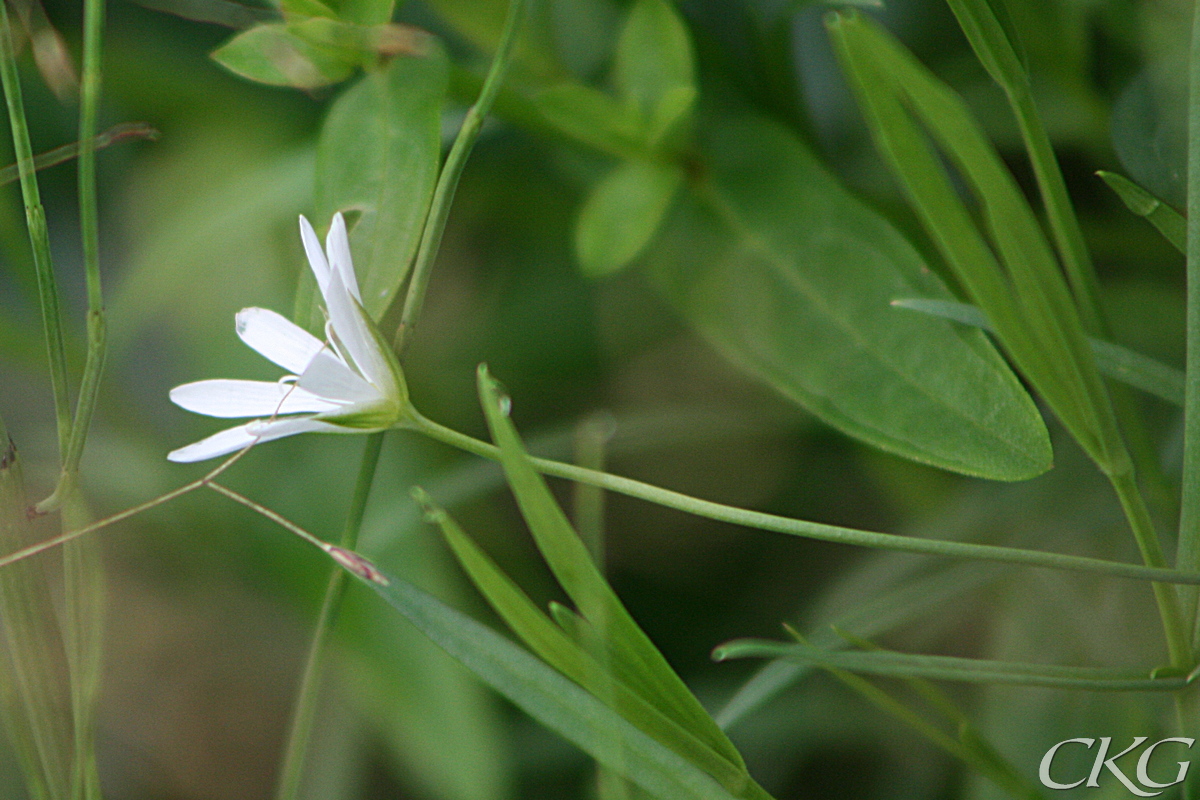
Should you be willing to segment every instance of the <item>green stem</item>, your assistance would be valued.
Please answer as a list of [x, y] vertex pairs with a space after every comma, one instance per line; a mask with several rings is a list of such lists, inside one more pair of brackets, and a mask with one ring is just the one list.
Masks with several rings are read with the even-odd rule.
[[431, 204], [430, 215], [423, 231], [406, 295], [395, 339], [397, 353], [403, 353], [419, 320], [433, 264], [437, 255], [450, 209], [461, 174], [498, 92], [512, 59], [513, 46], [528, 5], [528, 0], [510, 0], [509, 10], [499, 44], [478, 97], [467, 113], [441, 171]]
[[[1101, 575], [1120, 578], [1200, 585], [1200, 573], [1078, 556], [1000, 546], [928, 539], [867, 531], [795, 519], [716, 503], [623, 477], [546, 459], [531, 458], [532, 465], [544, 474], [588, 484], [709, 519], [762, 530], [848, 545], [953, 558], [962, 558]], [[491, 444], [438, 424], [414, 412], [409, 427], [434, 439], [490, 460], [499, 460], [499, 449]]]
[[[293, 716], [286, 741], [276, 794], [277, 800], [294, 800], [298, 793], [315, 717], [321, 680], [324, 645], [338, 613], [346, 587], [346, 572], [335, 565], [330, 573], [306, 658], [293, 711]], [[384, 433], [380, 432], [368, 435], [347, 519], [338, 545], [351, 551], [355, 548], [379, 459]]]
[[[1184, 416], [1184, 446], [1181, 505], [1176, 564], [1181, 569], [1200, 569], [1200, 5], [1196, 5], [1193, 21], [1189, 74], [1190, 87], [1188, 116], [1187, 217], [1186, 279], [1187, 287], [1187, 332]], [[1188, 589], [1182, 595], [1192, 628], [1192, 647], [1200, 640], [1200, 613], [1197, 608], [1200, 592]]]
[[[1144, 562], [1148, 567], [1166, 567], [1166, 561], [1156, 532], [1133, 473], [1128, 472], [1109, 476], [1128, 519]], [[1184, 669], [1190, 669], [1192, 665], [1190, 634], [1184, 623], [1177, 592], [1173, 586], [1155, 582], [1153, 589], [1164, 631], [1172, 665]]]
[[60, 455], [65, 462], [69, 444], [71, 425], [65, 351], [60, 315], [57, 285], [54, 274], [44, 210], [41, 203], [34, 166], [34, 159], [26, 120], [7, 6], [0, 2], [0, 82], [3, 86], [10, 121], [28, 228], [34, 259], [54, 400]]
[[[604, 523], [605, 497], [601, 488], [586, 483], [576, 483], [574, 488], [572, 521], [580, 538], [587, 547], [599, 569], [605, 570], [605, 541]], [[596, 414], [582, 421], [576, 428], [574, 439], [574, 461], [579, 466], [599, 472], [604, 470], [608, 440], [612, 437], [615, 424], [610, 415]]]
[[[62, 520], [64, 532], [87, 523], [87, 510], [77, 482], [79, 465], [96, 403], [105, 356], [106, 330], [100, 275], [95, 150], [96, 123], [101, 83], [101, 46], [105, 15], [105, 0], [84, 0], [82, 76], [77, 183], [84, 267], [88, 301], [87, 324], [87, 355], [59, 485], [66, 489]], [[94, 721], [101, 669], [105, 587], [98, 545], [95, 539], [81, 539], [64, 546], [65, 615], [64, 635], [71, 678], [75, 752], [75, 779], [83, 797], [94, 800], [102, 796], [96, 767]]]
[[99, 234], [96, 175], [96, 124], [101, 85], [101, 44], [105, 13], [105, 0], [84, 0], [84, 37], [78, 153], [78, 191], [83, 259], [88, 301], [87, 329], [88, 349], [67, 455], [63, 470], [69, 474], [77, 471], [96, 401], [105, 354], [106, 329], [99, 259]]

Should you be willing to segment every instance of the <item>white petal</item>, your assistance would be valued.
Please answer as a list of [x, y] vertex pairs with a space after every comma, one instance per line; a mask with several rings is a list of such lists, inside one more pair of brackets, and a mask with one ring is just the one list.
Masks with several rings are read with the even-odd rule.
[[339, 212], [334, 215], [329, 233], [326, 239], [326, 249], [330, 271], [341, 276], [343, 284], [353, 297], [361, 304], [361, 298], [349, 246], [347, 230], [342, 214]]
[[225, 430], [194, 443], [170, 452], [167, 457], [170, 461], [183, 463], [201, 461], [238, 451], [255, 441], [255, 437], [247, 432], [247, 425], [241, 425], [236, 427]]
[[202, 461], [236, 452], [250, 445], [305, 432], [338, 433], [355, 432], [351, 429], [328, 424], [305, 417], [273, 421], [257, 420], [219, 432], [202, 440], [170, 452], [167, 457], [170, 461], [183, 463]]
[[270, 421], [266, 420], [257, 420], [247, 423], [248, 432], [256, 438], [260, 443], [293, 435], [312, 432], [321, 433], [350, 433], [357, 432], [352, 429], [327, 423], [307, 417], [293, 417], [293, 418]]
[[379, 352], [379, 346], [369, 327], [370, 323], [358, 302], [348, 293], [337, 273], [331, 275], [329, 283], [324, 294], [330, 319], [337, 337], [367, 381], [379, 387], [390, 386], [394, 382], [389, 367], [383, 354]]
[[317, 413], [339, 409], [344, 404], [330, 401], [317, 396], [294, 384], [246, 380], [216, 379], [183, 384], [171, 390], [170, 399], [185, 410], [214, 417], [231, 418], [301, 413]]
[[252, 307], [241, 310], [236, 316], [236, 329], [239, 336], [246, 344], [273, 362], [295, 374], [301, 373], [312, 359], [324, 346], [320, 340], [278, 313], [265, 309]]
[[318, 238], [310, 223], [304, 216], [300, 215], [299, 220], [302, 240], [310, 266], [316, 278], [317, 283], [323, 292], [329, 278], [330, 270]]
[[376, 403], [381, 397], [380, 392], [356, 373], [329, 350], [322, 350], [312, 361], [297, 382], [297, 387], [318, 396], [346, 403]]

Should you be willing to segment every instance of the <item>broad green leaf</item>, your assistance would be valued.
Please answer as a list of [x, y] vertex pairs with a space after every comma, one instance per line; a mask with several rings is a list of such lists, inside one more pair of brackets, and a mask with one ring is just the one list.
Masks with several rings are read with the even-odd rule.
[[494, 689], [538, 721], [581, 748], [598, 761], [663, 800], [735, 800], [734, 796], [697, 768], [632, 725], [579, 686], [499, 634], [400, 579], [388, 577], [386, 586], [357, 577], [425, 634]]
[[408, 273], [439, 171], [441, 117], [447, 86], [448, 65], [444, 51], [433, 45], [425, 57], [396, 57], [384, 70], [370, 73], [336, 100], [322, 128], [318, 145], [316, 177], [316, 214], [325, 226], [336, 211], [357, 210], [361, 215], [350, 236], [365, 309], [377, 320], [387, 309]]
[[[0, 570], [0, 712], [9, 738], [20, 761], [34, 800], [57, 800], [71, 796], [73, 750], [72, 733], [73, 723], [65, 653], [48, 580], [50, 574], [42, 557], [18, 562]], [[36, 542], [38, 538], [26, 516], [28, 504], [25, 497], [20, 459], [6, 432], [0, 445], [0, 553], [8, 554]]]
[[649, 256], [652, 278], [681, 315], [734, 364], [843, 432], [901, 456], [965, 474], [1003, 480], [1027, 479], [1048, 469], [1052, 460], [1048, 436], [1034, 404], [985, 336], [947, 324], [932, 329], [890, 308], [890, 300], [920, 287], [924, 296], [951, 298], [914, 249], [888, 222], [850, 195], [791, 132], [758, 117], [714, 120], [703, 148], [708, 182], [682, 204]]
[[1182, 253], [1186, 252], [1186, 220], [1182, 214], [1124, 176], [1103, 170], [1096, 173], [1116, 193], [1131, 212], [1148, 220], [1178, 250]]
[[604, 663], [595, 657], [555, 625], [533, 603], [465, 534], [452, 519], [422, 492], [415, 495], [427, 512], [428, 519], [437, 525], [461, 564], [477, 587], [509, 627], [540, 657], [564, 675], [570, 678], [634, 725], [715, 778], [726, 788], [739, 797], [763, 797], [764, 793], [756, 787], [742, 765], [731, 762], [658, 710], [650, 699], [637, 695]]
[[636, 0], [618, 39], [614, 67], [614, 82], [619, 94], [636, 108], [647, 119], [657, 116], [659, 107], [668, 94], [681, 89], [695, 89], [694, 56], [688, 30], [673, 5], [665, 0]]
[[358, 62], [344, 57], [338, 52], [315, 46], [290, 31], [285, 23], [264, 23], [239, 33], [211, 54], [212, 58], [227, 69], [247, 79], [271, 85], [292, 87], [302, 89], [312, 89], [340, 82], [352, 74]]
[[[1089, 338], [1088, 342], [1095, 356], [1097, 365], [1102, 374], [1182, 407], [1184, 398], [1185, 373], [1140, 353], [1110, 342]], [[954, 301], [919, 299], [895, 299], [893, 306], [917, 311], [986, 330], [992, 329], [983, 314], [976, 307]]]
[[637, 160], [630, 160], [618, 166], [594, 187], [583, 206], [575, 228], [575, 247], [584, 275], [595, 278], [611, 275], [626, 266], [641, 253], [659, 228], [683, 181], [683, 169], [676, 164]]
[[846, 651], [830, 650], [805, 644], [746, 639], [727, 643], [714, 650], [716, 660], [759, 657], [782, 658], [860, 673], [902, 678], [920, 678], [989, 684], [1007, 684], [1102, 691], [1172, 691], [1188, 686], [1188, 679], [1181, 675], [1152, 676], [1155, 670], [1149, 668], [1143, 671], [1125, 669], [1034, 664], [883, 651]]
[[586, 547], [575, 533], [541, 477], [533, 468], [513, 425], [507, 415], [508, 399], [501, 396], [497, 385], [482, 365], [478, 374], [480, 398], [492, 437], [500, 451], [501, 462], [510, 486], [539, 550], [559, 583], [574, 602], [585, 619], [602, 633], [603, 639], [610, 643], [610, 658], [623, 663], [624, 677], [633, 691], [653, 703], [668, 717], [740, 768], [745, 768], [740, 755], [629, 614], [596, 567]]
[[[837, 53], [854, 87], [877, 144], [904, 187], [925, 227], [973, 300], [985, 313], [1014, 361], [1096, 463], [1106, 474], [1127, 474], [1131, 468], [1109, 399], [1085, 336], [1076, 305], [1037, 220], [1009, 172], [963, 102], [882, 29], [859, 14], [846, 12], [831, 16], [828, 25]], [[929, 144], [930, 137], [942, 148], [978, 202], [985, 239]]]
[[645, 157], [647, 151], [647, 134], [644, 120], [630, 108], [601, 91], [579, 84], [560, 84], [534, 95], [533, 104], [548, 125], [592, 147], [621, 158]]

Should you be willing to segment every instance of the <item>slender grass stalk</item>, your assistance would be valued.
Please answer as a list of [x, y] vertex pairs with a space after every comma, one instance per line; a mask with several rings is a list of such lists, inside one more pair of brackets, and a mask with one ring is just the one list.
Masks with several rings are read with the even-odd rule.
[[[1189, 66], [1189, 82], [1187, 192], [1187, 237], [1186, 258], [1187, 308], [1186, 317], [1187, 329], [1184, 419], [1184, 446], [1181, 505], [1176, 564], [1181, 569], [1200, 569], [1200, 4], [1194, 11]], [[1200, 613], [1197, 608], [1200, 592], [1188, 589], [1182, 595], [1192, 629], [1192, 648], [1200, 641]]]
[[63, 468], [64, 475], [77, 472], [95, 406], [105, 355], [106, 327], [99, 259], [99, 233], [96, 176], [96, 127], [101, 85], [101, 45], [105, 14], [105, 0], [84, 0], [84, 38], [78, 147], [78, 195], [84, 268], [88, 302], [87, 323], [88, 350], [67, 453]]
[[[302, 778], [319, 696], [325, 642], [336, 618], [346, 587], [346, 572], [335, 565], [330, 573], [305, 660], [292, 717], [285, 743], [276, 792], [277, 800], [291, 800], [297, 796]], [[355, 547], [377, 466], [384, 434], [380, 432], [368, 435], [348, 515], [339, 543], [340, 547], [351, 550]], [[213, 489], [223, 490], [214, 484]]]
[[478, 97], [467, 113], [441, 171], [431, 203], [431, 211], [423, 231], [401, 314], [401, 318], [395, 337], [395, 349], [402, 355], [411, 339], [411, 333], [418, 323], [434, 261], [438, 252], [448, 215], [460, 177], [509, 67], [518, 31], [526, 14], [528, 0], [510, 0], [508, 13], [497, 49]]
[[[1156, 532], [1133, 473], [1129, 472], [1110, 476], [1110, 480], [1119, 498], [1132, 529], [1144, 562], [1148, 567], [1166, 567], [1166, 561]], [[1153, 583], [1153, 589], [1164, 631], [1172, 665], [1184, 669], [1189, 669], [1193, 666], [1191, 652], [1190, 634], [1185, 626], [1178, 595], [1174, 587], [1161, 583]]]
[[0, 82], [3, 86], [12, 133], [28, 228], [34, 259], [53, 392], [60, 456], [65, 461], [70, 440], [71, 420], [65, 350], [60, 314], [57, 284], [54, 274], [44, 210], [42, 206], [34, 168], [34, 159], [25, 115], [8, 11], [4, 3], [0, 3]]
[[[1200, 585], [1200, 573], [1049, 552], [1001, 546], [929, 539], [867, 531], [790, 518], [713, 502], [627, 478], [541, 458], [530, 458], [534, 468], [547, 475], [587, 483], [612, 491], [705, 518], [750, 528], [848, 545], [953, 558], [960, 558], [1168, 583]], [[444, 426], [418, 415], [410, 423], [412, 429], [444, 443], [491, 460], [499, 460], [499, 449], [493, 445]]]
[[[98, 395], [106, 349], [106, 329], [100, 271], [95, 152], [96, 123], [101, 87], [101, 46], [105, 15], [105, 0], [84, 0], [82, 80], [78, 146], [77, 184], [85, 278], [87, 293], [87, 354], [70, 435], [56, 494], [63, 502], [62, 525], [64, 531], [84, 526], [89, 516], [78, 483], [79, 466]], [[102, 797], [95, 759], [95, 710], [98, 696], [103, 642], [105, 585], [98, 544], [94, 539], [79, 539], [63, 547], [65, 594], [63, 634], [71, 680], [71, 695], [74, 725], [74, 784], [77, 796], [93, 800]]]
[[[466, 115], [439, 176], [415, 260], [394, 345], [398, 354], [403, 354], [420, 314], [433, 264], [435, 260], [460, 176], [511, 60], [513, 44], [528, 0], [511, 0], [500, 43], [478, 98]], [[275, 800], [294, 800], [298, 792], [317, 704], [324, 644], [340, 607], [346, 586], [345, 572], [336, 566], [331, 572], [315, 625], [299, 687], [291, 725], [286, 741]], [[342, 548], [353, 549], [369, 495], [382, 441], [382, 433], [376, 433], [369, 439], [360, 468], [359, 479], [343, 536]]]
[[[585, 543], [598, 567], [603, 571], [605, 562], [604, 521], [605, 501], [603, 489], [590, 484], [576, 483], [573, 494], [572, 521], [581, 539]], [[599, 472], [605, 469], [607, 443], [616, 428], [613, 420], [606, 414], [596, 414], [584, 420], [577, 426], [574, 439], [574, 461], [578, 466]]]

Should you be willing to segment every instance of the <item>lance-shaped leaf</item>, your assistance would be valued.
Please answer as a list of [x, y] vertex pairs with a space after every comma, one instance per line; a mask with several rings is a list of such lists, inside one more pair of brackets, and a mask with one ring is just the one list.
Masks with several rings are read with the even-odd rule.
[[[491, 560], [444, 511], [432, 503], [428, 496], [419, 492], [415, 495], [425, 509], [429, 520], [437, 524], [457, 558], [475, 585], [510, 628], [546, 663], [584, 688], [629, 722], [707, 773], [738, 797], [763, 798], [765, 794], [753, 781], [740, 763], [734, 763], [667, 716], [654, 705], [654, 698], [640, 697], [624, 680], [628, 676], [621, 662], [608, 658], [602, 640], [591, 640], [592, 647], [582, 646], [578, 637], [570, 635], [550, 620]], [[574, 616], [572, 626], [586, 626], [587, 622]], [[558, 614], [572, 613], [559, 607]]]
[[1103, 170], [1096, 173], [1117, 194], [1128, 209], [1134, 213], [1145, 218], [1181, 253], [1186, 253], [1186, 219], [1177, 211], [1134, 182], [1121, 175]]
[[711, 120], [703, 147], [706, 180], [682, 200], [648, 258], [652, 279], [680, 313], [731, 362], [843, 432], [892, 453], [957, 472], [1000, 480], [1027, 479], [1050, 468], [1051, 451], [1045, 427], [1031, 399], [985, 336], [947, 324], [932, 328], [888, 306], [891, 300], [919, 286], [922, 296], [952, 298], [914, 248], [883, 218], [850, 195], [790, 131], [758, 117]]
[[477, 675], [484, 682], [547, 727], [569, 740], [607, 767], [627, 777], [649, 793], [664, 800], [736, 800], [735, 796], [698, 768], [633, 725], [581, 687], [490, 628], [453, 609], [401, 579], [387, 575], [386, 585], [365, 579], [361, 574], [349, 569], [350, 574], [376, 593], [443, 649]]
[[807, 644], [745, 639], [727, 643], [714, 650], [714, 658], [718, 660], [755, 657], [782, 658], [859, 673], [902, 678], [921, 678], [985, 684], [1007, 684], [1101, 691], [1173, 691], [1186, 687], [1190, 681], [1186, 676], [1148, 669], [1140, 672], [1127, 669], [1020, 663], [885, 651], [847, 651], [826, 649]]
[[[1108, 377], [1158, 397], [1179, 407], [1183, 406], [1185, 376], [1183, 372], [1128, 348], [1090, 337], [1088, 341], [1100, 372]], [[954, 301], [914, 298], [893, 300], [892, 306], [917, 311], [986, 330], [991, 329], [986, 317], [974, 306]]]
[[[1107, 474], [1126, 474], [1132, 469], [1107, 393], [1088, 345], [1075, 302], [1035, 216], [1007, 169], [962, 101], [882, 29], [858, 13], [846, 12], [833, 15], [827, 23], [841, 63], [855, 90], [878, 147], [903, 186], [921, 221], [975, 304], [983, 310], [1010, 356], [1096, 463]], [[972, 192], [982, 219], [982, 232], [959, 196], [926, 136], [926, 131], [944, 152]]]
[[745, 769], [739, 753], [625, 609], [592, 560], [588, 550], [575, 533], [541, 477], [533, 468], [507, 412], [509, 403], [483, 365], [478, 374], [480, 400], [507, 479], [538, 548], [556, 578], [586, 620], [601, 633], [609, 648], [609, 659], [622, 664], [623, 679], [635, 693], [652, 702], [664, 714], [736, 766]]
[[447, 88], [448, 65], [444, 51], [432, 42], [425, 56], [396, 58], [383, 70], [369, 73], [336, 100], [320, 132], [317, 157], [316, 203], [318, 219], [328, 219], [337, 211], [359, 211], [359, 218], [350, 235], [365, 310], [377, 320], [388, 307], [406, 276], [417, 247], [439, 169], [441, 116]]

